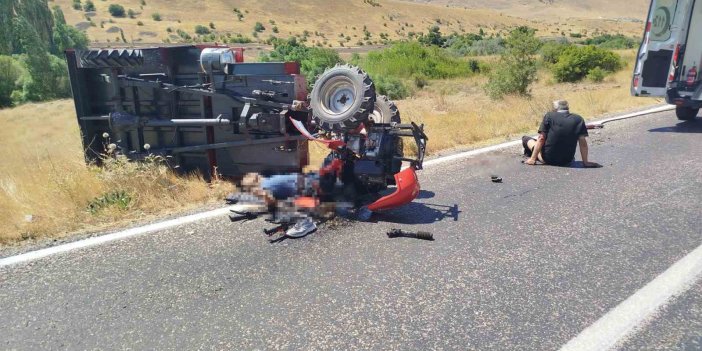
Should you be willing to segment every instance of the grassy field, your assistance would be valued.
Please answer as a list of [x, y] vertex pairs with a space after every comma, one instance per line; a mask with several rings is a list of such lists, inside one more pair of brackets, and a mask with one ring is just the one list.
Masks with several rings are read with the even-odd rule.
[[[178, 177], [157, 164], [142, 166], [132, 164], [114, 165], [107, 171], [85, 165], [73, 105], [70, 99], [39, 104], [30, 104], [0, 111], [0, 219], [0, 245], [37, 237], [58, 236], [77, 231], [96, 230], [108, 226], [196, 207], [219, 201], [233, 187], [225, 182], [206, 183], [197, 176]], [[404, 120], [425, 124], [430, 139], [428, 152], [432, 154], [452, 148], [474, 146], [497, 140], [503, 140], [522, 133], [533, 133], [552, 100], [564, 98], [571, 102], [572, 110], [588, 119], [601, 115], [661, 102], [653, 99], [634, 98], [629, 96], [630, 66], [599, 83], [555, 84], [547, 71], [541, 71], [539, 80], [533, 87], [532, 98], [511, 97], [499, 102], [492, 101], [483, 93], [484, 76], [474, 76], [469, 78], [431, 81], [429, 85], [411, 98], [397, 102]], [[328, 151], [312, 145], [312, 165], [318, 164]], [[622, 52], [625, 62], [633, 62], [634, 51]]]
[[199, 206], [216, 200], [220, 201], [225, 193], [231, 190], [231, 186], [225, 183], [207, 184], [197, 176], [177, 177], [161, 166], [136, 167], [132, 165], [115, 165], [110, 172], [85, 165], [77, 122], [72, 101], [63, 100], [53, 102], [25, 105], [12, 109], [0, 110], [0, 216], [0, 245], [48, 235], [59, 237], [73, 231], [96, 230], [106, 226]]
[[[572, 32], [589, 35], [595, 32], [640, 35], [644, 24], [603, 15], [609, 7], [619, 8], [623, 7], [604, 4], [592, 9], [554, 5], [545, 6], [539, 2], [528, 6], [514, 0], [508, 5], [493, 6], [490, 2], [483, 2], [484, 9], [468, 8], [459, 3], [448, 6], [392, 0], [366, 1], [357, 0], [347, 1], [310, 0], [290, 2], [274, 0], [245, 1], [223, 0], [194, 1], [178, 0], [143, 0], [125, 0], [93, 1], [97, 10], [89, 13], [72, 8], [73, 0], [54, 0], [49, 3], [59, 5], [64, 11], [68, 23], [86, 30], [92, 41], [123, 45], [121, 29], [128, 44], [159, 43], [165, 40], [179, 41], [178, 29], [194, 36], [195, 25], [209, 27], [211, 22], [215, 28], [211, 30], [218, 36], [228, 34], [241, 34], [252, 39], [255, 24], [259, 22], [266, 28], [256, 35], [264, 40], [271, 36], [288, 37], [309, 32], [308, 44], [337, 47], [342, 46], [357, 46], [358, 42], [381, 42], [381, 33], [391, 40], [406, 38], [410, 32], [425, 32], [430, 26], [439, 25], [444, 33], [476, 32], [481, 29], [488, 33], [504, 33], [515, 26], [526, 25], [539, 29], [539, 36], [569, 36]], [[134, 13], [134, 17], [114, 18], [108, 12], [109, 4], [118, 4]], [[627, 17], [643, 19], [647, 13], [637, 7]], [[153, 20], [156, 13], [160, 16], [160, 21]], [[370, 36], [365, 39], [364, 27]], [[531, 16], [539, 12], [542, 16]], [[235, 7], [241, 15], [234, 12]]]
[[663, 101], [652, 99], [630, 97], [629, 89], [633, 62], [635, 55], [633, 51], [620, 52], [625, 62], [630, 63], [624, 69], [608, 77], [601, 83], [584, 82], [575, 84], [555, 84], [549, 72], [540, 71], [539, 80], [533, 87], [531, 99], [516, 97], [509, 97], [500, 102], [491, 101], [481, 88], [486, 81], [484, 75], [465, 79], [434, 82], [414, 97], [397, 103], [403, 119], [425, 124], [430, 136], [434, 136], [428, 146], [430, 153], [465, 145], [479, 143], [487, 140], [502, 139], [524, 133], [534, 133], [544, 114], [550, 108], [552, 100], [565, 99], [569, 101], [573, 112], [580, 114], [588, 120], [604, 114], [622, 111], [636, 107], [654, 104]]

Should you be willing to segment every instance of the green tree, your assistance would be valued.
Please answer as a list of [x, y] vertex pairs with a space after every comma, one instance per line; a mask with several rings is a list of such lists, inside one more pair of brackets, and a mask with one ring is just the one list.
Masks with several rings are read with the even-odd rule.
[[65, 50], [70, 48], [79, 49], [85, 49], [89, 44], [89, 40], [85, 34], [74, 27], [67, 24], [63, 12], [59, 6], [53, 6], [54, 23], [53, 32], [54, 47], [52, 51], [55, 54], [62, 55]]
[[51, 80], [51, 59], [46, 46], [40, 39], [35, 29], [23, 18], [16, 18], [14, 22], [15, 33], [17, 33], [20, 50], [27, 54], [21, 55], [21, 60], [27, 71], [28, 76], [23, 79], [22, 86], [22, 92], [19, 98], [22, 102], [27, 101], [40, 101], [54, 98], [53, 87], [49, 84]]
[[506, 51], [502, 54], [499, 62], [490, 73], [488, 82], [485, 88], [489, 96], [494, 99], [500, 99], [507, 95], [514, 94], [528, 96], [530, 92], [529, 87], [536, 78], [537, 72], [537, 64], [535, 56], [540, 47], [541, 43], [535, 36], [535, 30], [527, 27], [522, 26], [511, 31], [509, 36], [506, 40]]
[[0, 56], [0, 107], [9, 107], [13, 105], [12, 94], [16, 90], [18, 81], [21, 76], [22, 72], [21, 68], [17, 62], [10, 56]]
[[265, 30], [265, 29], [264, 25], [260, 22], [256, 22], [254, 27], [254, 31], [257, 32], [261, 32]]

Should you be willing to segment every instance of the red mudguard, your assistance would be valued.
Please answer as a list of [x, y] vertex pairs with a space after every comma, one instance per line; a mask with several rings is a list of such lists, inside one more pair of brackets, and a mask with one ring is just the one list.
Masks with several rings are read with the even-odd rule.
[[381, 198], [368, 206], [368, 209], [374, 212], [386, 210], [402, 206], [411, 202], [418, 196], [420, 190], [420, 186], [414, 167], [410, 167], [394, 175], [395, 176], [396, 184], [396, 190], [391, 194]]

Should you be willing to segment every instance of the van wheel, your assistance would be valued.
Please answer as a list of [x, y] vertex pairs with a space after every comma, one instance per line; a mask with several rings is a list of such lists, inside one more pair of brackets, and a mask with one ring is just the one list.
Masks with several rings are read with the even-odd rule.
[[699, 108], [694, 108], [679, 106], [677, 107], [676, 108], [676, 115], [679, 120], [686, 120], [684, 121], [694, 120], [699, 112]]

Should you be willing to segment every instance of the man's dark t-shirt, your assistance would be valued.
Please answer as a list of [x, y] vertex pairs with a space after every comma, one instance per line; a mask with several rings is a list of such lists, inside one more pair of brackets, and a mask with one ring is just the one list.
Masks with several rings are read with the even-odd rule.
[[545, 115], [538, 132], [543, 134], [547, 138], [543, 149], [543, 157], [546, 164], [561, 166], [568, 166], [574, 159], [575, 153], [578, 141], [581, 136], [588, 136], [586, 124], [581, 116], [567, 112], [550, 112]]

